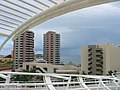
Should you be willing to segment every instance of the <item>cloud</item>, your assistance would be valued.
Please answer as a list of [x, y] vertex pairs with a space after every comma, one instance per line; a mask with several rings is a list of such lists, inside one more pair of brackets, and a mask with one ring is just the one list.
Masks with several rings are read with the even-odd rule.
[[[43, 23], [40, 25], [32, 29], [35, 33], [35, 50], [37, 51], [42, 50], [39, 52], [42, 52], [43, 44], [42, 45], [43, 39], [43, 34], [50, 30], [55, 31], [61, 34], [61, 46], [62, 54], [78, 54], [80, 51], [80, 46], [91, 44], [103, 43], [105, 42], [114, 43], [118, 43], [119, 37], [120, 36], [118, 32], [120, 27], [119, 24], [120, 18], [119, 20], [120, 14], [120, 8], [117, 7], [113, 5], [115, 3], [109, 3], [111, 4], [106, 4], [92, 7], [79, 10], [63, 15], [55, 18]], [[115, 37], [112, 36], [114, 35]]]
[[40, 26], [39, 26], [37, 27], [36, 27], [32, 29], [31, 29], [35, 34], [34, 41], [35, 39], [34, 43], [35, 41], [35, 52], [38, 53], [38, 52], [42, 53], [43, 47], [43, 34], [44, 34], [48, 31], [54, 31], [62, 35], [63, 34], [67, 32], [71, 32], [73, 30], [71, 30], [67, 27], [59, 27], [47, 28], [49, 27], [44, 28], [40, 28]]
[[0, 55], [6, 55], [11, 54], [12, 49], [13, 47], [13, 43], [11, 39], [10, 39], [1, 50], [0, 53]]
[[115, 7], [120, 8], [120, 1], [118, 1], [111, 4], [112, 5]]
[[[76, 55], [80, 55], [80, 46], [92, 44], [102, 43], [107, 42], [111, 43], [118, 44], [120, 43], [119, 40], [120, 32], [119, 28], [120, 28], [119, 24], [120, 18], [120, 2], [116, 2], [116, 3], [105, 4], [97, 6], [86, 8], [72, 12], [66, 14], [55, 18], [47, 21], [31, 29], [31, 30], [35, 32], [35, 52], [38, 53], [42, 53], [43, 49], [43, 34], [47, 32], [48, 31], [56, 31], [56, 32], [61, 34], [61, 54], [64, 55], [72, 55], [72, 54]], [[10, 52], [12, 45], [7, 44], [4, 48], [5, 50], [2, 52]]]

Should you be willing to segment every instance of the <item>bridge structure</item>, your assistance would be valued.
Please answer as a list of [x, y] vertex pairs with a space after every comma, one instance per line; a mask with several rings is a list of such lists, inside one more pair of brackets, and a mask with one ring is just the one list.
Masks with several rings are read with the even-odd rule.
[[[91, 75], [93, 76], [89, 75], [82, 75], [68, 74], [70, 75], [66, 74], [55, 74], [45, 73], [47, 74], [39, 73], [33, 73], [17, 72], [0, 72], [0, 77], [4, 79], [5, 80], [1, 80], [0, 85], [0, 90], [64, 90], [62, 89], [67, 90], [120, 90], [120, 76], [118, 73], [115, 77], [114, 75], [110, 76], [101, 76]], [[26, 76], [28, 77], [32, 76], [32, 80], [30, 81], [14, 81], [14, 79], [16, 75], [22, 76]], [[44, 78], [40, 80], [35, 80], [35, 76], [36, 78], [37, 76], [41, 76]]]
[[80, 9], [85, 8], [92, 6], [98, 5], [106, 3], [114, 2], [115, 1], [120, 1], [118, 0], [0, 0], [0, 39], [0, 51], [2, 48], [10, 38], [15, 37], [12, 39], [14, 39], [18, 36], [25, 31], [29, 30], [31, 28], [48, 20], [53, 18], [64, 14], [70, 12]]

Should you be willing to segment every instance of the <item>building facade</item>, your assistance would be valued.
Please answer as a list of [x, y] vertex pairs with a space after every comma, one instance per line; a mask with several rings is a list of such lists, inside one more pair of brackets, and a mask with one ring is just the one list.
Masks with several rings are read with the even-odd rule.
[[43, 55], [43, 59], [47, 61], [47, 63], [58, 64], [60, 63], [60, 34], [55, 33], [57, 32], [48, 31], [45, 35], [44, 33], [44, 48]]
[[81, 73], [81, 68], [73, 65], [59, 65], [61, 64], [57, 65], [53, 65], [52, 63], [47, 63], [43, 61], [39, 62], [27, 62], [23, 63], [23, 68], [21, 69], [27, 70], [31, 71], [29, 70], [34, 69], [37, 71], [35, 72], [46, 73], [54, 73], [67, 74], [77, 74]]
[[104, 75], [108, 74], [108, 71], [113, 70], [111, 71], [116, 71], [120, 72], [120, 48], [119, 46], [115, 46], [111, 44], [101, 44], [99, 45], [91, 45], [85, 46], [81, 48], [81, 70], [85, 72], [84, 73], [92, 75]]
[[13, 39], [14, 44], [13, 49], [13, 57], [14, 61], [13, 66], [16, 68], [22, 67], [24, 61], [25, 62], [30, 62], [34, 60], [34, 33], [31, 31], [27, 31], [25, 32], [18, 37], [14, 40]]

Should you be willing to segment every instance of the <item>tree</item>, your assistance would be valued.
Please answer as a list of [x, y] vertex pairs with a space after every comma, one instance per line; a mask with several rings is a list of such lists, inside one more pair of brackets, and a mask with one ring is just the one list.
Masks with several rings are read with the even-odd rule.
[[111, 75], [112, 77], [113, 72], [114, 71], [110, 70], [108, 71], [108, 75]]
[[88, 75], [84, 72], [86, 71], [82, 71], [83, 76], [84, 75]]
[[[25, 75], [16, 75], [12, 76], [12, 79], [15, 81], [43, 81], [43, 76], [39, 76]], [[36, 73], [36, 68], [31, 68], [30, 71], [28, 70], [23, 69], [21, 72], [27, 72], [32, 73]]]
[[116, 75], [117, 71], [115, 69], [114, 71], [110, 70], [108, 71], [108, 75], [112, 75], [110, 76], [115, 75]]

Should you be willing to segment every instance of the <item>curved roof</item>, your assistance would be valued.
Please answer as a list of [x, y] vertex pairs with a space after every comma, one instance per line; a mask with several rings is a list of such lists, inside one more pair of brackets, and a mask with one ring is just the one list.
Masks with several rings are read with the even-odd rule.
[[1, 0], [0, 3], [0, 51], [2, 48], [8, 40], [14, 36], [14, 38], [15, 38], [22, 33], [27, 30], [45, 21], [55, 17], [72, 11], [83, 8], [88, 7], [105, 3], [107, 3], [115, 1], [120, 1], [118, 0]]

